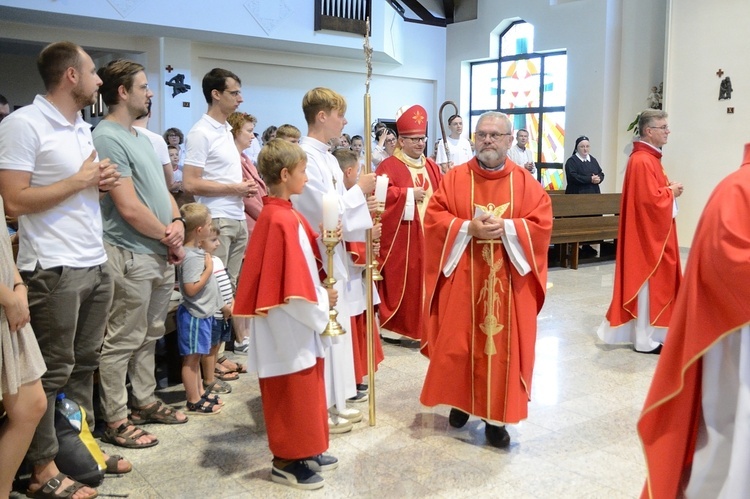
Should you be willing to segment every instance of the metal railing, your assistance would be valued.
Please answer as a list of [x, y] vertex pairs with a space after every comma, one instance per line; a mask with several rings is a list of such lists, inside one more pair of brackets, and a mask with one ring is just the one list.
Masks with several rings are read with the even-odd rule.
[[325, 30], [329, 30], [359, 34], [364, 36], [366, 29], [366, 20], [371, 17], [372, 0], [315, 0], [315, 20], [314, 27], [315, 31]]

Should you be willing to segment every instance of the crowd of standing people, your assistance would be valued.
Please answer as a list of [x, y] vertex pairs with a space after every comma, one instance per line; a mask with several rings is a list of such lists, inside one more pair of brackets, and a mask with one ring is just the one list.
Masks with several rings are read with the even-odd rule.
[[[346, 433], [364, 417], [353, 404], [367, 400], [365, 302], [368, 283], [362, 279], [367, 231], [372, 230], [383, 280], [377, 285], [378, 318], [383, 339], [405, 345], [415, 342], [430, 361], [420, 399], [425, 406], [449, 405], [449, 425], [462, 428], [471, 416], [484, 420], [487, 444], [504, 449], [511, 443], [505, 426], [526, 419], [531, 394], [537, 319], [545, 299], [552, 216], [550, 197], [538, 181], [527, 129], [514, 130], [508, 115], [487, 111], [477, 119], [472, 142], [463, 137], [462, 116], [451, 116], [449, 144], [437, 144], [436, 161], [426, 155], [428, 112], [420, 105], [405, 106], [396, 113], [395, 129], [376, 126], [371, 174], [362, 170], [364, 138], [345, 134], [347, 101], [329, 88], [312, 88], [301, 98], [306, 133], [289, 124], [265, 129], [260, 147], [255, 117], [237, 110], [243, 102], [241, 77], [227, 69], [213, 68], [201, 80], [207, 111], [186, 135], [174, 127], [155, 138], [145, 127], [153, 96], [143, 65], [120, 59], [98, 68], [82, 47], [62, 41], [43, 48], [37, 63], [47, 92], [0, 123], [0, 212], [19, 218], [19, 250], [14, 263], [7, 235], [0, 238], [0, 386], [6, 418], [0, 429], [0, 495], [7, 495], [23, 458], [29, 465], [28, 497], [96, 498], [97, 489], [61, 472], [56, 461], [59, 450], [54, 422], [56, 401], [62, 394], [78, 403], [88, 427], [95, 428], [95, 413], [105, 424], [101, 440], [129, 450], [157, 446], [159, 437], [142, 427], [148, 424], [186, 424], [191, 417], [219, 414], [240, 372], [257, 372], [275, 482], [303, 489], [319, 489], [339, 459], [327, 453], [330, 433]], [[724, 365], [722, 352], [737, 352], [731, 361], [738, 365], [747, 348], [747, 320], [732, 307], [709, 341], [698, 341], [692, 324], [716, 324], [706, 313], [694, 319], [701, 291], [680, 292], [682, 274], [674, 220], [683, 184], [667, 179], [660, 162], [669, 132], [665, 111], [643, 111], [625, 178], [612, 303], [598, 335], [605, 342], [631, 342], [639, 353], [669, 352], [660, 363], [639, 430], [645, 437], [649, 470], [659, 470], [668, 451], [653, 415], [678, 416], [664, 401], [685, 391], [677, 372], [684, 373], [693, 391], [729, 378], [733, 383], [718, 395], [677, 398], [695, 417], [669, 437], [680, 442], [684, 481], [662, 480], [669, 472], [650, 474], [645, 491], [674, 491], [693, 474], [687, 490], [700, 494], [719, 489], [743, 490], [743, 477], [725, 477], [723, 463], [739, 471], [745, 456], [732, 456], [732, 445], [710, 432], [716, 425], [724, 438], [735, 431], [720, 422], [749, 412], [742, 395], [748, 381]], [[185, 406], [178, 410], [156, 397], [155, 346], [162, 336], [175, 283], [181, 294], [176, 323]], [[712, 198], [699, 231], [726, 234], [727, 244], [695, 250], [699, 261], [689, 267], [689, 280], [718, 255], [743, 250], [737, 230], [725, 230], [724, 203]], [[598, 193], [605, 174], [589, 152], [589, 138], [581, 136], [566, 167], [570, 193]], [[109, 111], [92, 132], [78, 111], [101, 96]], [[733, 176], [719, 188], [744, 211], [743, 174]], [[102, 454], [106, 473], [122, 474], [133, 470], [125, 456]], [[248, 366], [228, 360], [221, 352], [227, 343], [248, 352]], [[332, 307], [347, 335], [327, 336]], [[378, 176], [388, 180], [384, 206], [374, 195]], [[708, 439], [711, 451], [695, 446], [695, 435]], [[716, 396], [731, 403], [728, 409], [716, 412]], [[94, 374], [98, 370], [99, 405], [94, 400]], [[331, 253], [333, 273], [320, 264]], [[716, 343], [721, 350], [696, 360]], [[384, 357], [378, 340], [375, 365]]]

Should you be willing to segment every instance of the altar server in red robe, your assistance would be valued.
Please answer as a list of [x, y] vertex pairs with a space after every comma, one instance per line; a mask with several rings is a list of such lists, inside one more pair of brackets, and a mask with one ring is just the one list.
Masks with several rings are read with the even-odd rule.
[[320, 336], [327, 324], [329, 307], [336, 303], [337, 291], [322, 287], [318, 271], [319, 256], [315, 234], [304, 217], [291, 207], [290, 196], [301, 192], [307, 180], [305, 152], [298, 146], [280, 139], [274, 139], [264, 146], [258, 158], [258, 168], [269, 189], [270, 195], [263, 198], [264, 205], [256, 224], [244, 258], [252, 264], [242, 266], [233, 313], [236, 321], [239, 317], [249, 318], [248, 371], [258, 373], [264, 415], [270, 450], [273, 454], [272, 481], [302, 489], [316, 489], [324, 486], [324, 478], [317, 473], [338, 467], [337, 458], [324, 453], [329, 447], [328, 419], [324, 375], [324, 345]]
[[683, 184], [669, 180], [661, 164], [662, 148], [667, 142], [670, 131], [667, 122], [667, 112], [649, 109], [641, 113], [639, 121], [640, 140], [634, 143], [624, 178], [617, 245], [613, 297], [605, 319], [598, 329], [598, 338], [607, 343], [633, 343], [635, 351], [642, 353], [660, 353], [682, 278], [675, 219], [678, 210], [676, 198], [683, 192]]
[[471, 414], [485, 420], [487, 442], [496, 447], [507, 447], [511, 441], [504, 424], [517, 422], [527, 417], [527, 406], [530, 398], [538, 313], [544, 303], [547, 274], [547, 254], [552, 228], [551, 200], [539, 183], [522, 168], [506, 157], [512, 142], [511, 121], [503, 113], [489, 112], [480, 116], [475, 133], [477, 155], [472, 160], [449, 171], [428, 205], [425, 220], [425, 336], [422, 340], [422, 351], [431, 359], [421, 395], [423, 405], [445, 404], [452, 407], [448, 422], [455, 427], [463, 426]]
[[388, 340], [397, 340], [402, 336], [417, 340], [421, 340], [423, 327], [422, 313], [423, 301], [423, 268], [422, 261], [425, 249], [423, 223], [426, 208], [430, 198], [438, 187], [442, 176], [439, 166], [424, 154], [426, 142], [427, 114], [423, 107], [415, 105], [405, 110], [397, 119], [398, 145], [393, 155], [381, 162], [376, 171], [377, 175], [388, 175], [389, 182], [382, 222], [383, 226], [379, 259], [383, 280], [378, 283], [381, 300], [379, 311], [381, 334]]
[[750, 359], [750, 263], [750, 150], [749, 143], [745, 148], [742, 167], [721, 182], [710, 197], [697, 228], [688, 260], [684, 283], [679, 294], [662, 353], [638, 425], [638, 429], [645, 451], [648, 474], [642, 496], [656, 498], [693, 497], [746, 497], [750, 488]]

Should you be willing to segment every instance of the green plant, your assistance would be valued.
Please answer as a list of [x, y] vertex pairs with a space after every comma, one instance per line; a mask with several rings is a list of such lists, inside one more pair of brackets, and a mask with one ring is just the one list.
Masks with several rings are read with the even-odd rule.
[[635, 118], [629, 125], [627, 129], [627, 131], [631, 131], [632, 130], [634, 135], [639, 135], [638, 123], [640, 118], [640, 113], [638, 113]]

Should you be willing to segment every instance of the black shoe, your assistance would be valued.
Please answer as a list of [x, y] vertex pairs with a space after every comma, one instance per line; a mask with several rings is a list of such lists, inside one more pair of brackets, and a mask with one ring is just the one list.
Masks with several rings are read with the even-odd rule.
[[339, 463], [337, 458], [329, 454], [320, 454], [304, 460], [306, 464], [312, 471], [317, 472], [327, 471], [332, 470], [338, 467]]
[[456, 428], [460, 428], [464, 426], [467, 422], [470, 416], [469, 414], [455, 408], [452, 408], [449, 415], [449, 423], [452, 427]]
[[598, 254], [597, 252], [592, 246], [588, 245], [582, 245], [579, 250], [579, 256], [582, 258], [592, 258], [597, 256]]
[[635, 352], [645, 354], [653, 354], [658, 355], [660, 354], [662, 350], [663, 344], [659, 344], [656, 348], [650, 351], [642, 351], [636, 350], [634, 349]]
[[360, 403], [368, 401], [369, 395], [368, 397], [368, 392], [364, 391], [360, 392], [359, 390], [356, 395], [353, 397], [347, 399], [348, 402], [355, 403]]
[[491, 445], [498, 448], [507, 448], [510, 444], [510, 437], [504, 425], [502, 426], [495, 426], [486, 422], [485, 434], [487, 442]]
[[404, 337], [400, 341], [401, 347], [413, 349], [417, 349], [421, 347], [421, 342], [422, 341]]
[[395, 345], [401, 345], [401, 340], [383, 336], [381, 336], [381, 338], [385, 343]]
[[307, 490], [312, 490], [320, 488], [324, 486], [324, 478], [309, 468], [305, 459], [291, 462], [282, 468], [273, 464], [271, 477], [273, 482], [290, 486], [295, 488]]

